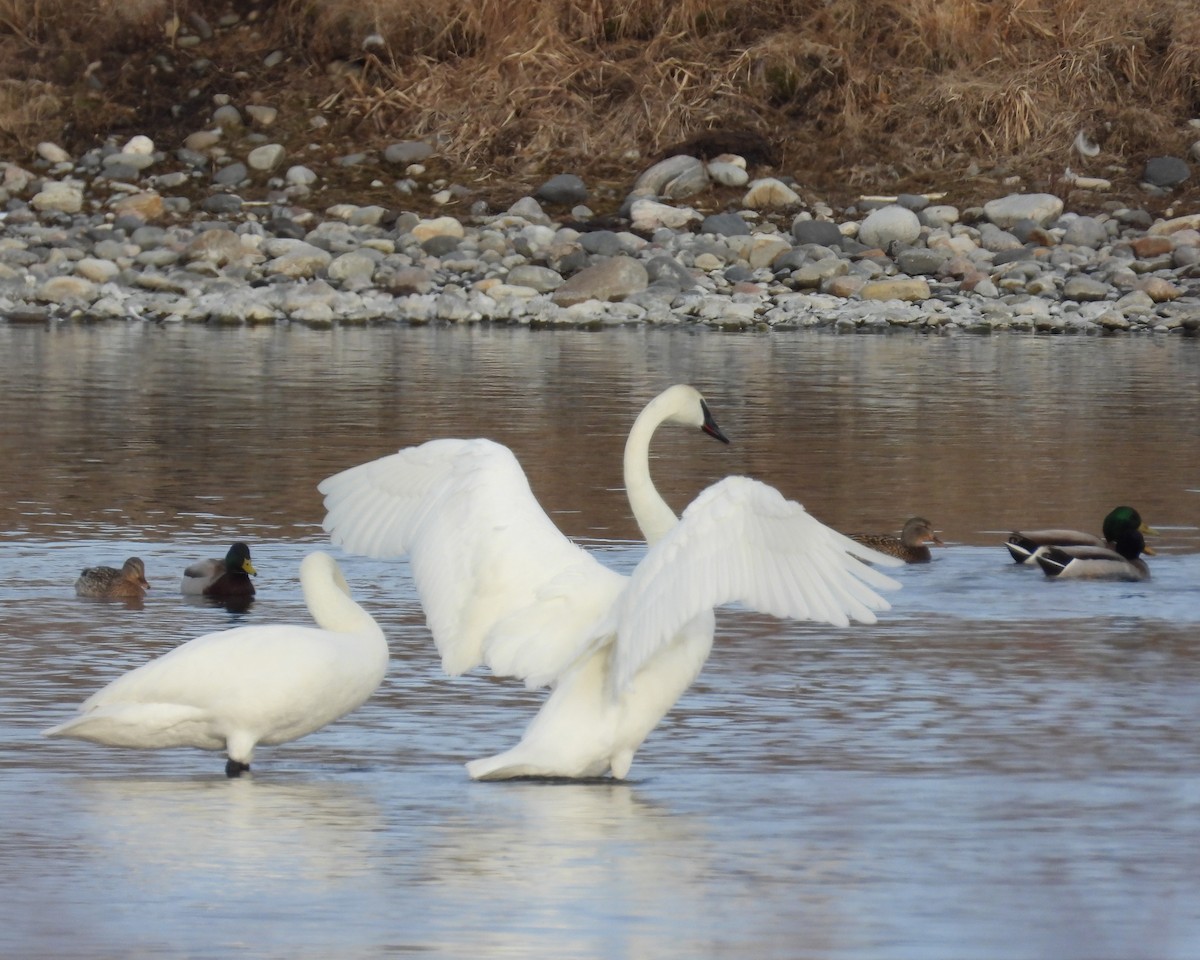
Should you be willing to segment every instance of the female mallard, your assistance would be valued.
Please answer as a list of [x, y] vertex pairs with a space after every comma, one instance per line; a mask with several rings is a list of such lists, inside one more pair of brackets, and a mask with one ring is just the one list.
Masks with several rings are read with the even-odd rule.
[[1142, 534], [1137, 528], [1119, 531], [1110, 548], [1090, 546], [1074, 547], [1046, 547], [1037, 557], [1037, 563], [1048, 577], [1063, 579], [1081, 579], [1139, 581], [1150, 579], [1150, 570], [1140, 554], [1153, 555], [1154, 551], [1146, 545]]
[[1034, 560], [1049, 547], [1097, 547], [1111, 550], [1122, 532], [1138, 531], [1144, 534], [1154, 534], [1153, 530], [1144, 523], [1137, 510], [1128, 506], [1119, 506], [1111, 511], [1103, 521], [1103, 537], [1098, 537], [1084, 532], [1065, 529], [1049, 529], [1026, 532], [1015, 531], [1009, 536], [1006, 546], [1014, 561], [1018, 563], [1027, 563]]
[[899, 558], [908, 563], [928, 563], [932, 559], [928, 544], [943, 545], [943, 541], [935, 533], [931, 523], [923, 517], [911, 517], [904, 525], [900, 537], [887, 534], [852, 534], [851, 539], [870, 547], [879, 552]]
[[141, 599], [150, 585], [145, 577], [144, 564], [140, 558], [130, 557], [124, 563], [121, 569], [101, 566], [83, 569], [75, 584], [76, 594], [81, 597], [98, 598]]
[[257, 572], [251, 562], [249, 549], [245, 543], [237, 542], [231, 546], [224, 559], [213, 559], [196, 562], [185, 569], [181, 584], [182, 594], [190, 596], [202, 596], [220, 600], [240, 600], [252, 598], [255, 594], [255, 588], [249, 577]]

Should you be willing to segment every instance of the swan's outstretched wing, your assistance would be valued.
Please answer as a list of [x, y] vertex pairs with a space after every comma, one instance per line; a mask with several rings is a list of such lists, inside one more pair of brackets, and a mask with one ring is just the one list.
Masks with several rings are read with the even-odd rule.
[[616, 637], [612, 675], [613, 691], [622, 692], [640, 668], [697, 614], [726, 603], [739, 602], [755, 610], [781, 617], [815, 620], [843, 626], [852, 619], [865, 623], [876, 622], [874, 611], [890, 607], [874, 590], [896, 588], [899, 584], [856, 558], [863, 557], [879, 565], [900, 566], [903, 561], [870, 551], [808, 515], [800, 504], [785, 499], [776, 489], [745, 477], [729, 477], [704, 490], [685, 512], [678, 525], [648, 553], [634, 573], [614, 612]]
[[501, 675], [518, 676], [535, 685], [553, 680], [578, 652], [579, 639], [609, 608], [626, 581], [566, 538], [554, 525], [534, 497], [523, 470], [510, 450], [489, 440], [438, 439], [345, 471], [319, 483], [327, 511], [324, 526], [335, 543], [350, 551], [378, 558], [409, 557], [417, 589], [446, 672], [454, 676], [482, 663]]

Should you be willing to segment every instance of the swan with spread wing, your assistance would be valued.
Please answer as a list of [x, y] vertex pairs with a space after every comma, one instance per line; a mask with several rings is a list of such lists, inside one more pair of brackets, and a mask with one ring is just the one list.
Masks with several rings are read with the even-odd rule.
[[474, 779], [626, 777], [637, 748], [695, 679], [712, 649], [716, 607], [733, 601], [772, 615], [846, 625], [852, 620], [870, 624], [888, 604], [874, 591], [898, 586], [862, 560], [893, 567], [901, 562], [869, 550], [817, 521], [770, 486], [745, 477], [731, 476], [704, 490], [678, 519], [654, 487], [649, 470], [649, 445], [658, 426], [669, 423], [695, 427], [727, 443], [698, 390], [676, 384], [652, 400], [635, 420], [624, 451], [624, 481], [632, 511], [650, 549], [629, 577], [609, 569], [558, 531], [536, 500], [512, 451], [489, 440], [437, 439], [341, 472], [318, 485], [326, 506], [325, 530], [346, 550], [378, 558], [407, 557], [444, 670], [454, 676], [483, 664], [498, 675], [522, 678], [530, 686], [550, 685], [551, 692], [519, 743], [505, 753], [466, 764]]

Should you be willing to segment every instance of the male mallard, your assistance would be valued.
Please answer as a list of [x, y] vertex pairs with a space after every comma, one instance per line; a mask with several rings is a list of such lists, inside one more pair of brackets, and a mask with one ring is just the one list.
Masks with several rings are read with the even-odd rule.
[[1049, 547], [1097, 547], [1112, 550], [1121, 532], [1138, 531], [1144, 534], [1151, 534], [1155, 532], [1143, 522], [1137, 510], [1128, 506], [1119, 506], [1111, 511], [1103, 520], [1103, 538], [1083, 532], [1064, 529], [1049, 529], [1024, 532], [1013, 531], [1005, 544], [1014, 561], [1018, 563], [1027, 563], [1035, 559]]
[[130, 557], [124, 563], [121, 569], [101, 566], [83, 569], [75, 584], [76, 594], [81, 597], [100, 598], [143, 599], [145, 591], [150, 586], [145, 577], [144, 564], [140, 558]]
[[931, 523], [923, 517], [912, 517], [905, 523], [899, 538], [888, 534], [852, 534], [851, 539], [882, 553], [897, 557], [908, 563], [930, 563], [931, 556], [928, 544], [943, 545], [943, 541], [935, 533]]
[[182, 594], [190, 596], [202, 596], [222, 600], [235, 600], [252, 598], [255, 594], [255, 588], [249, 577], [257, 572], [251, 562], [249, 549], [245, 543], [237, 542], [231, 546], [224, 559], [213, 559], [196, 562], [185, 569], [181, 584]]
[[1150, 570], [1140, 554], [1153, 555], [1154, 551], [1146, 545], [1142, 534], [1137, 528], [1119, 531], [1112, 548], [1091, 546], [1073, 547], [1046, 547], [1037, 557], [1037, 563], [1048, 577], [1063, 579], [1086, 579], [1140, 581], [1150, 578]]

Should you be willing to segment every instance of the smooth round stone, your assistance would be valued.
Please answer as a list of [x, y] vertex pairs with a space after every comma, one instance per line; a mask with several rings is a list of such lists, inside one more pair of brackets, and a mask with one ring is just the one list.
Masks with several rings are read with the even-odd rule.
[[71, 155], [58, 145], [51, 142], [42, 142], [37, 145], [36, 150], [37, 154], [43, 159], [52, 164], [67, 163], [71, 161]]
[[630, 219], [635, 230], [652, 231], [664, 227], [671, 230], [679, 230], [696, 220], [701, 219], [701, 215], [695, 210], [685, 207], [676, 207], [650, 199], [641, 198], [634, 201], [630, 210]]
[[216, 214], [233, 214], [239, 212], [244, 204], [242, 198], [234, 194], [218, 193], [205, 198], [200, 207], [206, 212]]
[[733, 187], [740, 187], [748, 184], [749, 176], [744, 166], [736, 163], [723, 161], [710, 161], [706, 167], [709, 177], [715, 182], [724, 186]]
[[1146, 162], [1142, 177], [1143, 181], [1157, 187], [1168, 188], [1174, 187], [1186, 181], [1190, 176], [1190, 169], [1187, 163], [1180, 158], [1172, 157], [1156, 157], [1150, 159]]
[[1067, 278], [1067, 282], [1062, 284], [1062, 294], [1066, 299], [1084, 302], [1095, 300], [1107, 300], [1112, 290], [1107, 283], [1103, 283], [1090, 277], [1076, 276]]
[[556, 271], [549, 268], [531, 264], [515, 266], [507, 275], [505, 282], [512, 286], [531, 288], [535, 293], [548, 293], [560, 287], [564, 282], [564, 278]]
[[1007, 231], [1022, 220], [1029, 219], [1042, 226], [1047, 225], [1060, 217], [1063, 211], [1063, 201], [1058, 197], [1051, 194], [1015, 194], [989, 201], [983, 207], [984, 214], [991, 223]]
[[793, 222], [791, 228], [792, 235], [797, 244], [806, 244], [810, 243], [832, 248], [840, 248], [845, 238], [837, 224], [826, 220], [816, 220], [798, 217]]
[[920, 221], [916, 213], [899, 205], [891, 204], [872, 211], [863, 221], [859, 229], [858, 240], [869, 247], [877, 247], [885, 249], [893, 243], [910, 244], [919, 238], [921, 230]]
[[247, 156], [247, 165], [252, 169], [259, 171], [269, 171], [276, 168], [282, 161], [286, 152], [284, 147], [277, 143], [271, 143], [254, 148]]
[[701, 233], [714, 234], [725, 236], [750, 235], [752, 231], [750, 226], [742, 216], [736, 213], [722, 213], [709, 215], [703, 219], [700, 228]]
[[383, 155], [386, 162], [390, 164], [405, 167], [425, 161], [434, 154], [434, 149], [429, 143], [422, 141], [403, 141], [388, 145], [385, 149]]
[[1107, 228], [1102, 222], [1091, 216], [1079, 216], [1072, 219], [1067, 225], [1062, 237], [1062, 243], [1085, 247], [1094, 250], [1098, 249], [1108, 243], [1109, 239]]
[[663, 160], [644, 171], [636, 180], [632, 192], [641, 196], [655, 196], [678, 200], [692, 196], [707, 188], [710, 181], [704, 164], [698, 158], [686, 155], [677, 155]]
[[238, 109], [230, 104], [226, 104], [218, 107], [213, 114], [213, 122], [222, 130], [228, 132], [240, 130], [244, 124], [242, 116]]
[[743, 206], [752, 210], [771, 209], [784, 209], [801, 205], [803, 200], [792, 188], [775, 178], [764, 178], [751, 183], [742, 201]]
[[565, 206], [582, 203], [588, 199], [588, 190], [583, 180], [575, 174], [559, 174], [550, 178], [535, 191], [534, 197], [542, 202]]
[[155, 147], [153, 140], [145, 135], [136, 135], [129, 140], [122, 148], [122, 153], [149, 156], [154, 153]]
[[241, 183], [247, 179], [249, 171], [245, 164], [238, 162], [234, 162], [218, 169], [211, 179], [214, 184], [224, 186], [233, 186]]
[[262, 127], [268, 127], [274, 124], [278, 115], [278, 110], [274, 107], [258, 104], [251, 104], [244, 108], [247, 115], [255, 126]]
[[552, 298], [558, 306], [569, 306], [593, 299], [603, 301], [615, 301], [646, 288], [649, 282], [648, 272], [641, 262], [626, 256], [618, 256], [603, 260], [583, 270], [571, 277], [553, 293]]
[[83, 187], [80, 183], [61, 181], [46, 181], [39, 192], [31, 199], [30, 204], [36, 209], [44, 212], [77, 213], [83, 208]]

